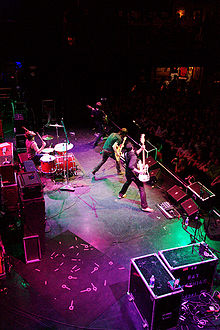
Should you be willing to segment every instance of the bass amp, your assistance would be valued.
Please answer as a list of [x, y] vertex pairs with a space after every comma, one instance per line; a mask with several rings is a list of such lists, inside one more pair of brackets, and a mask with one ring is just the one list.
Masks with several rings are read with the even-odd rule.
[[31, 171], [33, 172], [27, 172], [21, 173], [17, 176], [18, 182], [19, 192], [21, 200], [31, 199], [35, 198], [39, 198], [43, 196], [43, 188], [41, 180], [37, 172], [35, 171]]

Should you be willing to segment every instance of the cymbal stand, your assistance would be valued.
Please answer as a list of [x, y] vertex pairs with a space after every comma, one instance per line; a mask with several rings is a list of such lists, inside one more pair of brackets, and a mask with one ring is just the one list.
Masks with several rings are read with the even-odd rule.
[[[64, 124], [63, 120], [62, 118], [61, 123], [63, 127], [66, 139], [65, 138], [66, 144], [65, 142], [66, 148], [66, 153], [67, 154], [63, 155], [64, 168], [64, 176], [66, 180], [66, 184], [60, 188], [60, 190], [67, 191], [75, 191], [75, 189], [70, 185], [69, 184], [69, 178], [68, 163], [67, 144], [69, 144], [70, 143], [68, 138], [66, 130]], [[65, 163], [65, 159], [66, 161], [66, 166]]]
[[59, 133], [57, 125], [56, 128], [56, 133], [57, 141], [57, 145], [59, 142]]

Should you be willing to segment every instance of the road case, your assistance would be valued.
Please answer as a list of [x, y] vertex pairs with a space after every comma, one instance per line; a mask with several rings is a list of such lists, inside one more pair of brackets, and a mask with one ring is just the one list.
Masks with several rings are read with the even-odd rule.
[[218, 259], [212, 252], [204, 242], [196, 243], [185, 246], [177, 247], [171, 249], [163, 250], [159, 251], [158, 254], [164, 262], [174, 277], [180, 279], [180, 284], [184, 290], [184, 296], [187, 297], [193, 296], [199, 294], [203, 290], [210, 291], [212, 286], [215, 272], [218, 261]]
[[[149, 328], [150, 330], [155, 329], [167, 329], [176, 326], [177, 322], [178, 322], [179, 312], [183, 290], [178, 284], [173, 276], [162, 261], [157, 254], [151, 254], [131, 259], [130, 268], [130, 277], [128, 291], [129, 298], [135, 305], [143, 321], [143, 326]], [[153, 274], [155, 279], [154, 287], [150, 287], [150, 280]]]

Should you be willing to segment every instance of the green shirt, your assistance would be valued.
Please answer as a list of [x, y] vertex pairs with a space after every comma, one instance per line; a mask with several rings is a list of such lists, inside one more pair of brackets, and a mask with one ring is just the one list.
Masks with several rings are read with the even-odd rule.
[[119, 146], [122, 142], [122, 139], [120, 135], [116, 133], [111, 133], [107, 139], [103, 147], [103, 149], [108, 151], [110, 152], [114, 152], [113, 148], [112, 147], [115, 143], [116, 142], [117, 142]]

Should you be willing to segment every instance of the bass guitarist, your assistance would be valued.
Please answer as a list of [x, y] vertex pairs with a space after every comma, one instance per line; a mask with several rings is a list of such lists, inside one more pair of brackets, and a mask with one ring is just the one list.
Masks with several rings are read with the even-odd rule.
[[124, 198], [126, 197], [126, 193], [131, 183], [134, 182], [139, 190], [141, 202], [141, 207], [142, 211], [147, 212], [153, 212], [154, 210], [149, 207], [147, 201], [146, 196], [145, 187], [143, 182], [139, 180], [138, 175], [143, 174], [142, 169], [138, 169], [138, 156], [142, 150], [143, 151], [145, 148], [143, 144], [140, 149], [135, 152], [133, 145], [129, 142], [125, 145], [124, 151], [126, 168], [125, 173], [126, 177], [126, 181], [122, 187], [119, 193], [118, 197], [119, 199]]
[[[126, 128], [122, 128], [118, 133], [111, 133], [105, 142], [102, 152], [102, 159], [94, 169], [93, 168], [92, 174], [95, 175], [95, 174], [103, 165], [108, 159], [109, 157], [113, 158], [116, 162], [116, 164], [117, 174], [121, 174], [120, 160], [120, 156], [118, 159], [118, 153], [116, 157], [115, 151], [117, 148], [118, 145], [119, 147], [122, 143], [127, 134], [127, 130]], [[117, 160], [116, 158], [117, 156]]]

